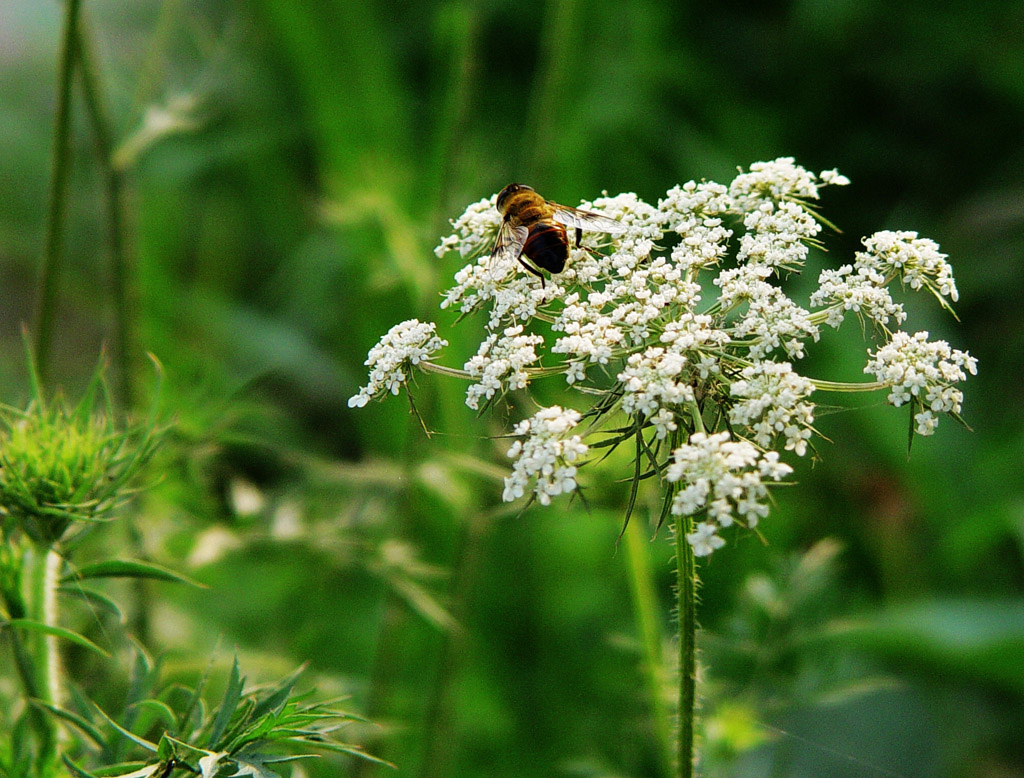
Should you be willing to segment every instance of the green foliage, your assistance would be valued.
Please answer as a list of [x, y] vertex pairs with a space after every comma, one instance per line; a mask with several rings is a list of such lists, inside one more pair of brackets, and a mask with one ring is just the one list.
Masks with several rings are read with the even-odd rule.
[[83, 700], [81, 712], [46, 705], [47, 712], [85, 736], [85, 757], [104, 768], [91, 772], [80, 764], [83, 760], [64, 755], [64, 763], [78, 778], [148, 776], [197, 775], [208, 778], [220, 775], [251, 775], [255, 778], [275, 778], [278, 774], [272, 766], [327, 752], [372, 759], [357, 747], [337, 740], [334, 734], [355, 716], [337, 709], [333, 703], [308, 702], [309, 695], [294, 692], [302, 668], [273, 685], [246, 690], [236, 657], [220, 702], [208, 710], [204, 701], [205, 675], [191, 692], [176, 684], [157, 689], [158, 672], [139, 651], [133, 698], [129, 698], [120, 723], [96, 706]]
[[[655, 711], [665, 710], [672, 551], [663, 533], [651, 541], [661, 506], [639, 489], [632, 517], [652, 595], [641, 644], [620, 522], [631, 491], [615, 461], [580, 500], [557, 513], [499, 507], [507, 444], [463, 405], [462, 388], [426, 375], [417, 383], [417, 408], [437, 434], [429, 444], [401, 401], [353, 414], [344, 403], [364, 378], [363, 358], [381, 333], [407, 315], [436, 318], [438, 296], [460, 262], [430, 253], [462, 206], [519, 179], [563, 203], [624, 190], [655, 199], [669, 186], [700, 175], [722, 180], [747, 161], [791, 154], [815, 169], [837, 168], [855, 184], [829, 204], [840, 233], [825, 240], [832, 267], [878, 226], [916, 228], [957, 259], [960, 323], [922, 307], [910, 315], [979, 358], [982, 369], [964, 402], [972, 434], [949, 424], [906, 457], [906, 438], [885, 408], [864, 407], [823, 418], [824, 460], [797, 473], [800, 487], [783, 491], [762, 539], [729, 537], [730, 554], [699, 568], [706, 743], [724, 730], [719, 776], [807, 775], [957, 778], [1021, 773], [1024, 699], [1013, 681], [1024, 601], [1021, 521], [1024, 406], [1014, 401], [1024, 372], [1022, 155], [1019, 9], [1001, 0], [968, 4], [831, 2], [698, 6], [649, 2], [403, 3], [399, 14], [388, 4], [87, 0], [82, 17], [123, 183], [131, 335], [167, 368], [162, 410], [178, 422], [157, 460], [159, 479], [120, 520], [76, 536], [74, 565], [143, 559], [210, 587], [170, 586], [152, 577], [61, 582], [62, 625], [116, 655], [123, 622], [164, 661], [190, 700], [195, 667], [223, 634], [253, 677], [274, 678], [308, 659], [317, 684], [383, 726], [366, 732], [354, 723], [351, 738], [415, 776], [664, 775]], [[4, 3], [0, 86], [0, 400], [24, 410], [33, 391], [25, 370], [19, 322], [31, 318], [44, 239], [62, 3]], [[67, 221], [48, 380], [76, 398], [90, 380], [101, 345], [111, 343], [122, 386], [103, 169], [95, 160], [92, 123], [73, 87]], [[159, 746], [158, 726], [145, 732], [122, 717], [128, 672], [77, 644], [58, 640], [67, 672], [121, 724]], [[36, 739], [31, 714], [0, 701], [0, 776], [29, 776]], [[847, 323], [835, 341], [808, 349], [822, 373], [863, 380], [861, 332]], [[842, 544], [825, 585], [797, 598], [786, 570], [825, 537]], [[96, 718], [70, 688], [63, 706], [151, 767], [161, 760]], [[18, 687], [12, 641], [31, 642], [28, 630], [0, 629], [0, 691]], [[450, 346], [453, 364], [472, 355], [480, 335], [465, 321]], [[318, 776], [346, 772], [325, 759], [281, 764]], [[75, 763], [98, 773], [91, 736], [66, 724], [83, 743]], [[246, 511], [233, 496], [236, 483], [251, 484], [263, 502]], [[372, 778], [392, 771], [358, 759], [349, 772]], [[505, 412], [513, 423], [535, 409], [515, 396]], [[146, 408], [147, 383], [129, 370], [137, 401]], [[164, 722], [168, 714], [150, 703], [137, 713]]]

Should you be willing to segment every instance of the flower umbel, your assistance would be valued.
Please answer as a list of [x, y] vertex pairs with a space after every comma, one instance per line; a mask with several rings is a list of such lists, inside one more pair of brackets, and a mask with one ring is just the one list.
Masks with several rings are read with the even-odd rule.
[[[503, 220], [490, 196], [468, 206], [435, 251], [441, 259], [454, 255], [464, 264], [440, 304], [466, 315], [481, 313], [485, 332], [477, 351], [460, 371], [427, 361], [444, 343], [432, 325], [413, 320], [394, 327], [369, 354], [370, 382], [348, 402], [355, 407], [400, 390], [414, 365], [470, 380], [466, 404], [478, 410], [513, 394], [529, 392], [535, 380], [561, 375], [563, 389], [587, 405], [580, 412], [554, 405], [517, 424], [509, 455], [514, 461], [502, 495], [507, 502], [529, 495], [542, 504], [575, 488], [589, 450], [628, 445], [634, 460], [628, 514], [648, 484], [660, 492], [664, 515], [703, 517], [685, 538], [697, 555], [706, 555], [725, 544], [720, 531], [733, 524], [751, 527], [769, 513], [768, 487], [792, 472], [781, 455], [807, 456], [816, 432], [813, 393], [888, 390], [892, 405], [912, 403], [916, 434], [932, 435], [942, 414], [959, 416], [963, 397], [957, 385], [976, 370], [975, 359], [943, 342], [888, 329], [904, 323], [908, 313], [891, 297], [890, 284], [931, 292], [946, 309], [958, 297], [951, 267], [935, 243], [912, 232], [878, 232], [863, 241], [864, 249], [847, 262], [816, 269], [817, 287], [798, 299], [790, 278], [821, 257], [829, 224], [815, 208], [824, 188], [850, 184], [837, 171], [810, 172], [787, 157], [752, 165], [728, 184], [696, 180], [671, 188], [655, 207], [630, 192], [582, 201], [580, 207], [618, 221], [622, 230], [611, 233], [567, 230], [568, 260], [563, 271], [541, 284], [506, 255], [499, 264], [490, 254]], [[877, 381], [848, 383], [810, 375], [803, 360], [829, 327], [838, 328], [850, 312], [873, 327], [863, 329], [873, 340], [866, 369]], [[586, 433], [575, 431], [586, 418]]]
[[543, 506], [551, 503], [551, 497], [576, 490], [577, 463], [589, 450], [580, 435], [567, 435], [580, 422], [581, 414], [574, 410], [553, 406], [539, 410], [533, 417], [516, 424], [512, 434], [526, 437], [513, 443], [507, 455], [515, 461], [512, 474], [505, 479], [503, 500], [509, 502], [522, 497], [529, 489]]
[[697, 532], [687, 536], [697, 556], [706, 556], [725, 543], [717, 534], [718, 528], [730, 527], [737, 520], [752, 528], [769, 512], [767, 501], [767, 481], [778, 481], [793, 471], [789, 465], [780, 462], [778, 453], [773, 451], [762, 455], [755, 446], [746, 441], [732, 441], [728, 431], [710, 435], [699, 431], [691, 436], [688, 443], [674, 450], [666, 475], [667, 481], [685, 483], [673, 499], [671, 510], [674, 514], [691, 515], [706, 511], [706, 519], [698, 527]]
[[966, 380], [967, 374], [977, 374], [977, 360], [965, 352], [951, 348], [946, 341], [928, 341], [928, 332], [921, 331], [913, 335], [903, 332], [895, 332], [891, 341], [876, 351], [863, 371], [874, 374], [885, 386], [890, 387], [888, 402], [897, 407], [909, 402], [919, 411], [915, 414], [916, 430], [922, 437], [933, 434], [938, 423], [937, 413], [960, 414], [963, 393], [952, 384]]
[[393, 326], [370, 351], [364, 364], [371, 367], [368, 384], [348, 400], [349, 407], [364, 407], [370, 400], [382, 397], [389, 393], [397, 395], [407, 380], [410, 367], [415, 367], [448, 344], [436, 334], [436, 325], [412, 319]]

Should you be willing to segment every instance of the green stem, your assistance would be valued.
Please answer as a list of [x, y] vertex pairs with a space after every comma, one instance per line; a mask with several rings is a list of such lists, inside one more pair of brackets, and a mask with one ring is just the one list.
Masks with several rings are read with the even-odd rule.
[[426, 372], [431, 372], [452, 377], [468, 380], [473, 380], [474, 377], [467, 371], [427, 361], [421, 361], [416, 366]]
[[659, 605], [651, 569], [648, 542], [643, 536], [643, 530], [636, 521], [628, 523], [623, 532], [626, 568], [637, 632], [640, 638], [643, 655], [643, 673], [651, 706], [664, 777], [671, 776], [673, 761], [671, 711], [664, 693], [667, 675], [663, 655], [663, 633], [658, 615]]
[[[49, 627], [59, 627], [59, 610], [57, 593], [63, 561], [60, 555], [50, 547], [47, 552], [43, 563], [41, 601], [41, 621]], [[44, 653], [45, 701], [51, 705], [60, 706], [62, 702], [62, 669], [57, 636], [47, 635], [44, 638]]]
[[[23, 639], [19, 631], [12, 631], [12, 644], [26, 699], [37, 699], [53, 705], [59, 705], [61, 696], [59, 651], [56, 638], [52, 635], [32, 634]], [[26, 618], [51, 626], [58, 626], [57, 590], [62, 561], [56, 551], [36, 544], [24, 552], [22, 572], [23, 590], [27, 595], [24, 602]], [[43, 768], [55, 758], [58, 732], [53, 719], [34, 707], [30, 719], [39, 744], [39, 766]], [[38, 774], [45, 774], [45, 769], [40, 769]]]
[[686, 538], [687, 533], [692, 532], [692, 517], [676, 516], [675, 532], [677, 571], [677, 596], [679, 657], [678, 758], [678, 777], [691, 778], [694, 774], [694, 744], [696, 665], [695, 639], [696, 635], [696, 576], [693, 550]]
[[838, 382], [819, 379], [811, 379], [816, 389], [824, 391], [841, 392], [860, 392], [875, 391], [890, 387], [885, 383], [877, 381], [871, 382]]
[[40, 276], [36, 328], [36, 347], [39, 370], [45, 380], [55, 324], [55, 312], [66, 215], [66, 197], [71, 166], [70, 161], [71, 84], [74, 67], [80, 0], [68, 0], [63, 35], [59, 69], [56, 123], [53, 142], [53, 171], [48, 206], [47, 223], [43, 259]]
[[93, 128], [96, 151], [106, 191], [107, 229], [111, 263], [111, 278], [115, 312], [115, 345], [121, 401], [127, 409], [133, 405], [132, 362], [134, 351], [132, 340], [133, 307], [129, 293], [131, 273], [130, 262], [124, 239], [124, 215], [122, 197], [122, 174], [114, 165], [112, 132], [101, 92], [97, 83], [96, 70], [87, 39], [80, 25], [77, 42], [77, 56], [86, 110]]

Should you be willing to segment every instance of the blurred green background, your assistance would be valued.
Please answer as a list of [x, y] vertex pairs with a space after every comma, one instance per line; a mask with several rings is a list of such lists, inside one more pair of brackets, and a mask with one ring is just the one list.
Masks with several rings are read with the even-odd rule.
[[[105, 543], [141, 543], [148, 554], [211, 585], [199, 593], [155, 588], [144, 636], [184, 666], [235, 644], [252, 665], [289, 667], [308, 660], [322, 690], [352, 694], [351, 706], [379, 724], [354, 734], [406, 776], [661, 776], [656, 689], [644, 680], [624, 543], [616, 544], [628, 488], [605, 469], [581, 502], [517, 512], [500, 504], [504, 418], [475, 419], [455, 382], [428, 375], [417, 381], [416, 406], [436, 435], [428, 440], [403, 397], [352, 412], [345, 402], [364, 381], [364, 354], [392, 324], [412, 316], [452, 324], [436, 307], [458, 264], [432, 253], [451, 216], [516, 179], [561, 202], [632, 190], [650, 202], [691, 178], [729, 182], [738, 166], [788, 155], [813, 171], [837, 167], [853, 184], [825, 195], [823, 213], [843, 230], [825, 237], [832, 266], [849, 260], [862, 237], [880, 229], [912, 229], [939, 242], [954, 266], [961, 296], [957, 321], [929, 301], [911, 304], [909, 323], [977, 356], [980, 374], [965, 385], [967, 431], [948, 420], [906, 455], [906, 418], [877, 397], [820, 420], [822, 462], [799, 462], [799, 487], [782, 491], [763, 536], [738, 538], [700, 567], [706, 774], [718, 776], [1024, 777], [1024, 316], [1024, 4], [1007, 0], [956, 2], [855, 0], [695, 4], [593, 0], [443, 2], [86, 0], [83, 16], [124, 182], [133, 382], [142, 405], [151, 374], [141, 354], [152, 351], [165, 367], [164, 408], [178, 422], [159, 485], [136, 513], [137, 538], [115, 531]], [[4, 0], [0, 10], [0, 401], [15, 404], [27, 397], [21, 327], [33, 321], [45, 228], [62, 6], [54, 1]], [[51, 377], [73, 394], [105, 347], [120, 365], [103, 174], [79, 90], [75, 92], [68, 224]], [[637, 517], [639, 551], [652, 573], [667, 650], [671, 632], [671, 544]], [[822, 375], [857, 377], [864, 359], [861, 332], [850, 325], [811, 348], [810, 365]], [[447, 361], [458, 366], [476, 350], [481, 323], [470, 319], [451, 332]], [[345, 773], [385, 776], [385, 768], [348, 764]]]

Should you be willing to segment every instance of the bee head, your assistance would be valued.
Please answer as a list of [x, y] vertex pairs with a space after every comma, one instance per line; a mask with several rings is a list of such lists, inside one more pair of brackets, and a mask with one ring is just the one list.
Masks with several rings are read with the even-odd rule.
[[498, 195], [496, 201], [496, 208], [500, 213], [504, 213], [506, 203], [510, 196], [520, 191], [534, 191], [531, 187], [522, 184], [512, 183], [505, 187]]

